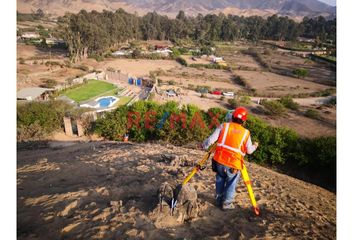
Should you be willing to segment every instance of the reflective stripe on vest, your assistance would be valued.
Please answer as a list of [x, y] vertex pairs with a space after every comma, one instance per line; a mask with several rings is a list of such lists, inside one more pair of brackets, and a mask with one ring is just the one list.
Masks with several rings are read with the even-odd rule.
[[238, 148], [235, 148], [231, 146], [225, 144], [226, 138], [228, 134], [229, 130], [229, 127], [230, 123], [226, 123], [226, 125], [222, 139], [222, 142], [217, 144], [218, 147], [222, 147], [232, 151], [235, 152], [239, 153], [243, 156], [245, 156], [246, 153], [242, 152], [241, 148], [243, 144], [248, 133], [248, 130], [245, 130], [244, 134], [241, 141], [240, 142]]

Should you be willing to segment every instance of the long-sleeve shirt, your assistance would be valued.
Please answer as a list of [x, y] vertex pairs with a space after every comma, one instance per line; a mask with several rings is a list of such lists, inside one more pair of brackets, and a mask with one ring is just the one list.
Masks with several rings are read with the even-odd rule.
[[[221, 132], [223, 128], [223, 124], [222, 124], [218, 126], [209, 138], [208, 138], [204, 141], [202, 145], [205, 150], [207, 149], [218, 140], [219, 135]], [[257, 147], [253, 145], [251, 140], [251, 136], [249, 136], [249, 137], [246, 144], [246, 152], [247, 154], [251, 154], [255, 151]]]

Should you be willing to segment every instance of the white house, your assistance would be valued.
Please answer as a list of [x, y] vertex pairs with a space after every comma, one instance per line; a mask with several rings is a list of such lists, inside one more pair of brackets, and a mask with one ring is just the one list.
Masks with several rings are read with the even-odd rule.
[[40, 38], [40, 35], [38, 33], [32, 32], [26, 32], [22, 34], [21, 37], [23, 39], [36, 39]]
[[50, 93], [52, 93], [55, 89], [46, 88], [34, 87], [32, 88], [26, 88], [22, 89], [17, 92], [17, 99], [20, 100], [26, 100], [30, 101], [35, 100], [47, 100], [49, 97]]

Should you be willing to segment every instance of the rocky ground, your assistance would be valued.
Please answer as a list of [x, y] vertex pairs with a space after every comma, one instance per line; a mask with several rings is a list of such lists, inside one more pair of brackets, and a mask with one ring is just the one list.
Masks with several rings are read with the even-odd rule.
[[186, 222], [176, 220], [169, 216], [164, 216], [158, 210], [157, 190], [164, 181], [176, 185], [192, 170], [192, 165], [204, 155], [203, 151], [163, 144], [136, 144], [101, 141], [67, 142], [55, 142], [18, 146], [17, 163], [17, 231], [18, 239], [336, 239], [336, 195], [321, 188], [270, 170], [252, 163], [247, 163], [256, 198], [261, 209], [261, 217], [256, 217], [253, 213], [244, 183], [240, 181], [235, 200], [237, 206], [235, 210], [223, 211], [214, 205], [214, 174], [209, 167], [193, 177], [190, 184], [197, 190], [198, 196], [197, 202], [199, 211], [196, 217]]

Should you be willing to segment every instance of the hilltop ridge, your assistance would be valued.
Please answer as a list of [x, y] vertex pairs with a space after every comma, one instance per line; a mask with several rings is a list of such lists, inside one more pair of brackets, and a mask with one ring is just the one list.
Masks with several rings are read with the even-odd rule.
[[40, 148], [18, 148], [17, 171], [18, 176], [17, 185], [18, 239], [27, 239], [91, 238], [100, 239], [165, 239], [169, 238], [206, 239], [336, 239], [336, 195], [322, 188], [273, 171], [250, 162], [246, 163], [251, 177], [256, 198], [261, 209], [261, 217], [254, 217], [243, 181], [239, 183], [235, 200], [237, 207], [234, 211], [225, 212], [214, 206], [214, 174], [209, 167], [192, 178], [191, 184], [198, 192], [199, 216], [189, 222], [176, 224], [159, 220], [156, 213], [157, 199], [156, 192], [159, 186], [165, 181], [175, 184], [179, 183], [192, 169], [192, 165], [200, 159], [205, 152], [183, 147], [178, 147], [168, 144], [138, 143], [123, 143], [104, 141], [74, 142], [67, 141], [43, 143]]

